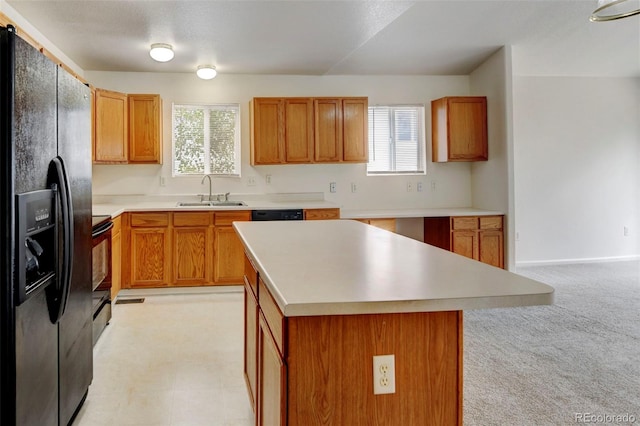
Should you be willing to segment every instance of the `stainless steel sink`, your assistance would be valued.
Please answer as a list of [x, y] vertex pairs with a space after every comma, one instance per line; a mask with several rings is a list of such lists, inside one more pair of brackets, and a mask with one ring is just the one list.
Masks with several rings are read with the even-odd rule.
[[219, 207], [228, 206], [246, 206], [245, 202], [239, 201], [203, 201], [201, 202], [178, 202], [177, 205], [179, 207], [216, 207], [221, 206]]

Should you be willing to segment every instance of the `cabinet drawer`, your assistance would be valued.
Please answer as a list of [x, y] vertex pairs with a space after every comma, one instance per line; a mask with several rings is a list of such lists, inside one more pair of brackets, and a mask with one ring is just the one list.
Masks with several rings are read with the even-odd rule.
[[244, 261], [244, 275], [255, 297], [257, 297], [258, 291], [258, 273], [249, 258], [245, 254]]
[[251, 215], [250, 211], [233, 211], [231, 212], [216, 212], [214, 222], [216, 226], [227, 225], [231, 225], [235, 221], [251, 221]]
[[131, 213], [130, 222], [130, 227], [167, 227], [169, 224], [169, 213]]
[[280, 353], [280, 354], [284, 356], [284, 317], [276, 303], [267, 289], [262, 279], [259, 279], [258, 299], [260, 308], [265, 318]]
[[474, 216], [472, 217], [451, 217], [451, 226], [453, 230], [474, 230], [478, 229], [478, 218]]
[[181, 212], [179, 213], [174, 213], [173, 218], [173, 222], [174, 226], [178, 227], [199, 226], [208, 226], [211, 221], [212, 214], [208, 212]]
[[340, 219], [340, 209], [336, 208], [329, 208], [325, 209], [304, 209], [304, 220], [319, 220], [336, 219]]
[[479, 218], [480, 224], [480, 229], [503, 229], [503, 218], [500, 216], [487, 216]]

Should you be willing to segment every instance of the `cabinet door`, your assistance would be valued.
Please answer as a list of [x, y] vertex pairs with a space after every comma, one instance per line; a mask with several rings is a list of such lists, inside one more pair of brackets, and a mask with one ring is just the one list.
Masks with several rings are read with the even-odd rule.
[[258, 383], [258, 404], [257, 425], [271, 426], [286, 425], [286, 368], [263, 316], [260, 313], [258, 336], [258, 372], [259, 376]]
[[312, 161], [313, 155], [314, 129], [313, 122], [313, 101], [309, 98], [291, 98], [284, 100], [285, 121], [285, 156], [287, 163], [308, 163]]
[[314, 162], [336, 162], [341, 161], [342, 157], [343, 133], [343, 124], [342, 101], [339, 99], [314, 99], [315, 124], [315, 151]]
[[168, 228], [157, 228], [150, 227], [146, 228], [131, 228], [131, 287], [157, 287], [169, 285], [169, 272], [171, 255], [170, 244], [170, 236]]
[[342, 108], [343, 112], [343, 161], [348, 162], [368, 162], [368, 98], [349, 98], [343, 100]]
[[488, 145], [486, 97], [446, 97], [431, 101], [432, 127], [432, 160], [436, 162], [459, 161], [486, 161], [488, 157]]
[[203, 285], [209, 283], [209, 267], [207, 267], [210, 257], [209, 251], [211, 246], [210, 228], [207, 226], [202, 227], [176, 227], [173, 231], [173, 285]]
[[284, 149], [284, 113], [283, 100], [278, 98], [255, 98], [252, 103], [251, 108], [252, 112], [251, 121], [251, 165], [270, 164], [279, 164], [285, 162]]
[[232, 226], [215, 226], [214, 249], [214, 282], [217, 284], [239, 284], [243, 282], [244, 266], [244, 247]]
[[458, 254], [468, 257], [468, 258], [477, 259], [477, 231], [455, 231], [451, 233], [451, 251]]
[[126, 163], [128, 159], [128, 150], [127, 146], [128, 132], [128, 107], [126, 94], [98, 89], [95, 90], [95, 114], [94, 157], [94, 163]]
[[129, 128], [129, 163], [141, 163], [162, 164], [162, 102], [159, 95], [145, 94], [128, 94]]
[[112, 283], [111, 292], [111, 300], [114, 300], [122, 287], [121, 270], [122, 260], [122, 244], [121, 221], [120, 217], [118, 217], [113, 220], [114, 225], [112, 229], [111, 248], [112, 257], [111, 260], [111, 279]]
[[255, 297], [248, 283], [245, 283], [244, 292], [245, 325], [244, 330], [244, 373], [251, 404], [255, 412], [256, 408], [257, 386], [257, 347], [258, 339], [257, 335], [258, 323], [258, 305]]
[[502, 230], [494, 230], [490, 231], [479, 231], [478, 243], [479, 247], [478, 252], [478, 260], [484, 263], [501, 268], [504, 268], [503, 238], [503, 234]]
[[468, 97], [466, 98], [453, 98], [449, 100], [448, 106], [449, 120], [449, 158], [452, 160], [487, 160], [487, 129], [486, 98], [482, 97]]

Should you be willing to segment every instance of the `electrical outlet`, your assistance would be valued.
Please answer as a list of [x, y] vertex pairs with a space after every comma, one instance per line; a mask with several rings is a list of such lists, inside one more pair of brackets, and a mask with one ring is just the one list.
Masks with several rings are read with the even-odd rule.
[[334, 182], [330, 182], [330, 191], [331, 193], [335, 193], [336, 191], [336, 183]]
[[423, 190], [423, 184], [422, 182], [418, 182], [417, 185], [417, 190], [418, 192], [422, 192]]
[[256, 180], [254, 176], [249, 176], [247, 180], [247, 185], [250, 186], [255, 186], [256, 184]]
[[395, 393], [395, 357], [392, 353], [391, 355], [383, 355], [373, 356], [373, 390], [374, 394], [390, 394]]
[[267, 174], [265, 177], [265, 183], [268, 185], [272, 184], [271, 183], [271, 178], [272, 178], [271, 174]]
[[412, 192], [413, 190], [413, 184], [409, 182], [406, 187], [407, 192]]
[[351, 183], [351, 191], [352, 193], [356, 193], [357, 191], [357, 187], [356, 183]]
[[432, 192], [435, 192], [437, 188], [436, 183], [435, 179], [434, 181], [433, 179], [430, 183], [430, 187]]
[[164, 176], [160, 176], [160, 186], [164, 187], [166, 184], [166, 178]]
[[630, 234], [629, 228], [626, 226], [624, 226], [623, 231], [623, 235], [626, 237], [628, 237]]

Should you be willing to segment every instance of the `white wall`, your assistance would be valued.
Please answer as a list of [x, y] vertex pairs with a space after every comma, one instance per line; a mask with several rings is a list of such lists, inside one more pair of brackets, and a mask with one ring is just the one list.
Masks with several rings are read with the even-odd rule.
[[[369, 208], [451, 207], [471, 205], [470, 168], [469, 164], [431, 164], [430, 100], [447, 95], [467, 95], [469, 91], [469, 78], [465, 76], [289, 76], [257, 75], [221, 75], [210, 81], [199, 80], [194, 74], [87, 72], [87, 79], [96, 87], [128, 93], [160, 93], [164, 103], [164, 162], [163, 166], [143, 165], [101, 165], [93, 167], [93, 192], [97, 195], [126, 194], [196, 194], [204, 191], [199, 178], [171, 177], [171, 106], [173, 102], [216, 103], [240, 103], [242, 126], [242, 179], [222, 178], [214, 180], [214, 192], [251, 193], [274, 192], [325, 192], [325, 199], [339, 203], [344, 209]], [[370, 104], [417, 103], [425, 104], [425, 119], [427, 142], [427, 176], [366, 177], [366, 165], [309, 165], [249, 166], [249, 101], [256, 96], [368, 96]], [[337, 182], [338, 193], [329, 193], [329, 182]], [[257, 186], [247, 186], [247, 179], [252, 176], [256, 178]], [[423, 182], [423, 192], [416, 192], [416, 182]], [[351, 182], [357, 183], [357, 193], [351, 193]], [[266, 174], [271, 174], [271, 184], [266, 186], [265, 179]], [[413, 192], [407, 192], [407, 182], [413, 183]], [[160, 176], [166, 178], [166, 186], [160, 186]], [[431, 181], [436, 181], [436, 191], [431, 190]]]
[[[514, 158], [516, 231], [519, 237], [516, 249], [517, 264], [569, 261], [582, 261], [640, 256], [640, 78], [620, 78], [514, 77]], [[625, 238], [622, 230], [627, 225], [631, 234]]]
[[513, 227], [514, 222], [513, 193], [513, 171], [511, 167], [513, 163], [511, 123], [512, 117], [512, 92], [511, 47], [505, 46], [496, 52], [470, 75], [470, 87], [472, 95], [481, 96], [487, 96], [488, 142], [488, 162], [473, 162], [471, 168], [471, 179], [472, 203], [475, 207], [491, 210], [505, 212], [505, 264], [510, 271], [515, 265]]
[[4, 0], [0, 0], [0, 11], [14, 22], [18, 28], [31, 37], [44, 47], [80, 76], [84, 76], [84, 71], [52, 43], [39, 31], [25, 19], [12, 7]]

